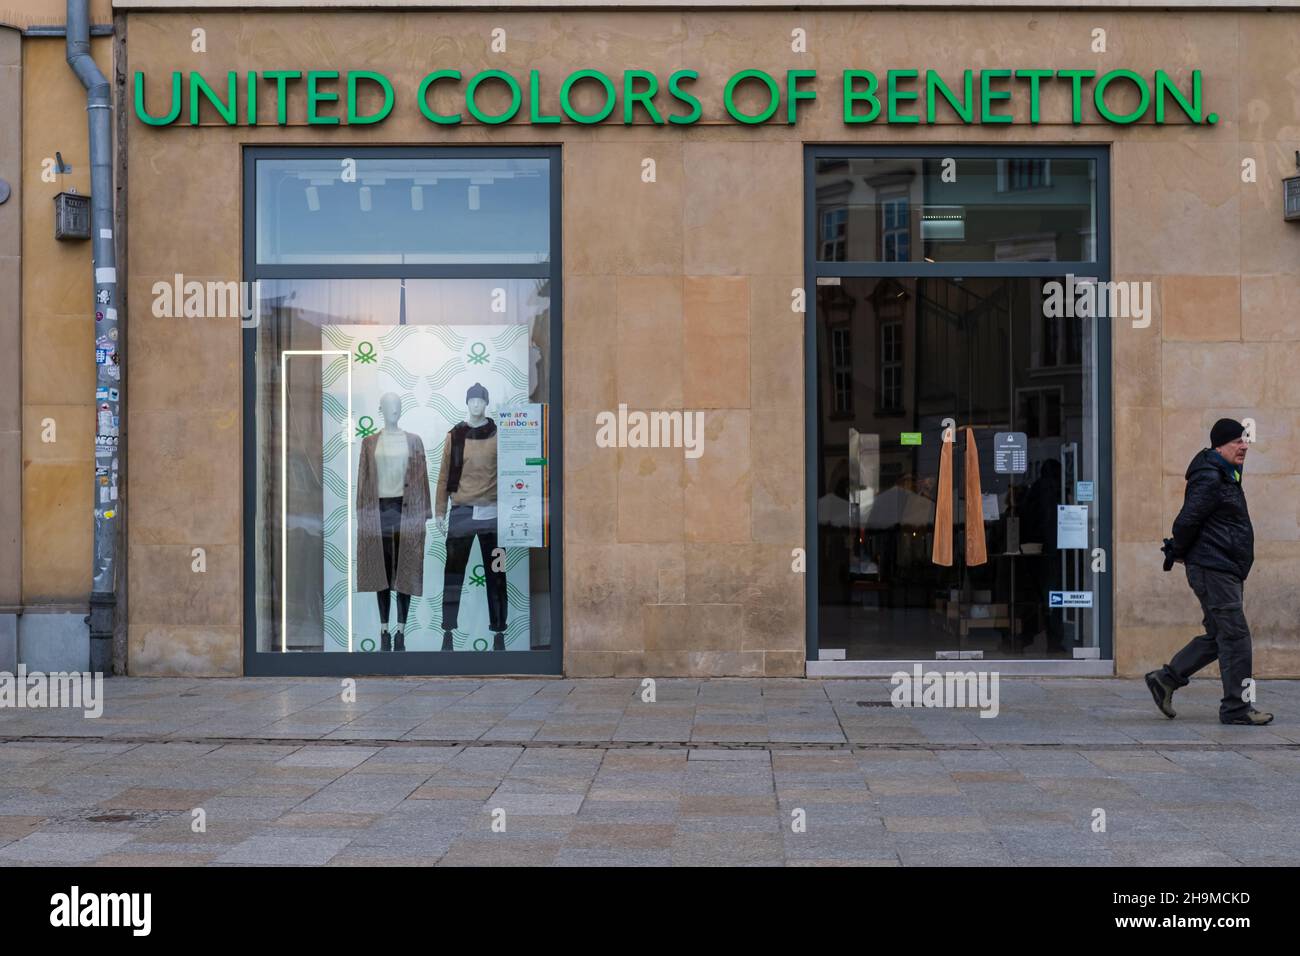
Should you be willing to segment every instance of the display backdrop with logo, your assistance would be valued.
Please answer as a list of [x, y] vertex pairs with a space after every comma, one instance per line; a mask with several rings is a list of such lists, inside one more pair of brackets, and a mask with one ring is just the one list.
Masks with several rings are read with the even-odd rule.
[[[529, 345], [527, 325], [406, 325], [334, 325], [322, 327], [322, 349], [345, 351], [326, 362], [322, 380], [323, 466], [325, 494], [323, 512], [326, 651], [349, 651], [348, 603], [350, 562], [355, 562], [356, 502], [348, 500], [349, 476], [355, 496], [362, 438], [384, 428], [379, 409], [381, 396], [392, 392], [402, 398], [401, 430], [420, 436], [427, 456], [430, 501], [434, 500], [448, 430], [466, 417], [465, 395], [470, 386], [479, 382], [489, 391], [488, 417], [495, 418], [497, 410], [527, 402]], [[407, 651], [440, 651], [446, 536], [429, 521], [423, 565], [423, 594], [413, 597], [404, 633]], [[487, 607], [485, 569], [492, 556], [483, 554], [476, 537], [466, 566], [455, 643], [456, 650], [487, 650], [493, 646]], [[529, 561], [527, 547], [503, 547], [508, 599], [506, 650], [530, 649]], [[351, 651], [372, 651], [380, 633], [379, 611], [373, 592], [352, 593]], [[348, 367], [351, 361], [351, 416], [349, 420]]]

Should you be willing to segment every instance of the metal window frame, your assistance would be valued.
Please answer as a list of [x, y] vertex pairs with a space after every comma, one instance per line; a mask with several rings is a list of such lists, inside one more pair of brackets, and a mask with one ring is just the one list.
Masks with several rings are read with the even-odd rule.
[[[243, 471], [243, 670], [247, 676], [397, 676], [558, 675], [563, 673], [563, 396], [562, 175], [561, 149], [558, 145], [442, 146], [245, 146], [242, 152], [243, 249], [242, 266], [244, 281], [267, 279], [409, 279], [548, 278], [551, 284], [549, 374], [549, 482], [550, 486], [549, 613], [552, 640], [549, 651], [410, 651], [402, 653], [320, 652], [287, 653], [257, 650], [256, 529], [257, 448], [256, 443], [256, 327], [243, 330]], [[257, 162], [262, 160], [348, 158], [461, 159], [542, 158], [549, 160], [549, 262], [536, 264], [466, 265], [418, 264], [405, 265], [383, 264], [258, 265], [256, 261]]]
[[[820, 279], [867, 277], [931, 278], [936, 277], [1059, 277], [1067, 274], [1107, 281], [1111, 278], [1111, 155], [1110, 146], [1032, 145], [1021, 142], [1013, 145], [918, 144], [914, 145], [836, 145], [806, 144], [804, 152], [804, 268], [806, 296], [804, 330], [806, 625], [806, 658], [811, 672], [819, 660], [819, 543], [816, 505], [820, 437], [816, 289]], [[1054, 159], [1082, 158], [1095, 161], [1094, 261], [1012, 262], [981, 261], [967, 262], [834, 262], [817, 260], [816, 164], [819, 159], [936, 158], [991, 159], [1031, 158]], [[1108, 572], [1100, 579], [1095, 596], [1102, 670], [1113, 668], [1114, 654], [1113, 519], [1113, 328], [1110, 316], [1097, 318], [1095, 385], [1095, 405], [1097, 440], [1097, 512], [1098, 544], [1106, 553]], [[1046, 672], [1093, 673], [1099, 670], [1097, 660], [1063, 660], [1019, 661], [1017, 667]], [[859, 666], [843, 669], [846, 677], [852, 669], [875, 672], [893, 661], [838, 662]]]

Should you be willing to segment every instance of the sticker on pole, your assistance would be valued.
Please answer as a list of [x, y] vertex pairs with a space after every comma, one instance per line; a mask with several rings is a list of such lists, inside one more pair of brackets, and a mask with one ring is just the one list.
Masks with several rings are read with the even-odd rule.
[[1049, 591], [1049, 606], [1055, 608], [1091, 608], [1093, 604], [1093, 591]]

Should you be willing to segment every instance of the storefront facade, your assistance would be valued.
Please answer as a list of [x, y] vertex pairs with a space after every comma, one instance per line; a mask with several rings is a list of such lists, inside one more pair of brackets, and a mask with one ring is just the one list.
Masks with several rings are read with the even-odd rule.
[[[1295, 577], [1300, 568], [1300, 397], [1291, 368], [1300, 360], [1300, 224], [1284, 220], [1282, 178], [1294, 175], [1300, 139], [1300, 15], [1188, 4], [1149, 10], [875, 9], [714, 7], [449, 10], [421, 4], [275, 9], [117, 0], [114, 9], [120, 243], [127, 319], [123, 343], [124, 656], [129, 674], [562, 674], [570, 676], [829, 676], [893, 672], [899, 661], [953, 659], [1014, 673], [1138, 675], [1182, 644], [1199, 622], [1184, 580], [1161, 571], [1159, 547], [1181, 500], [1183, 471], [1217, 417], [1252, 418], [1258, 435], [1247, 466], [1258, 557], [1246, 591], [1259, 677], [1300, 674]], [[1125, 298], [1088, 312], [1084, 287]], [[227, 282], [248, 283], [235, 308], [218, 308]]]

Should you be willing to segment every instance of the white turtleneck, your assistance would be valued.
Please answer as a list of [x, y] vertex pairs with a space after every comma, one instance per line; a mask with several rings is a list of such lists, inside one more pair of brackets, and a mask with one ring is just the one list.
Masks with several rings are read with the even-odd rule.
[[378, 498], [395, 498], [404, 496], [405, 473], [408, 457], [408, 445], [406, 433], [400, 430], [385, 429], [380, 433], [376, 450], [376, 461], [378, 476]]

